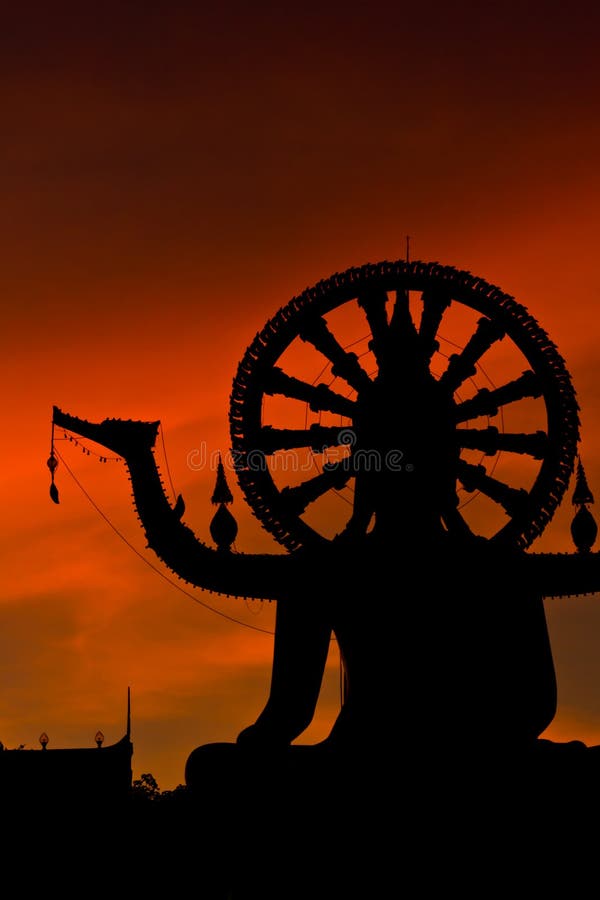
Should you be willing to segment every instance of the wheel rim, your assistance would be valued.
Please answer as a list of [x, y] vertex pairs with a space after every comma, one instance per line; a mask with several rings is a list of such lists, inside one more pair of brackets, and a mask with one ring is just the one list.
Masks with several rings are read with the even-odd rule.
[[[335, 275], [304, 291], [276, 313], [251, 343], [239, 365], [231, 393], [230, 422], [233, 461], [241, 489], [260, 523], [288, 550], [323, 544], [333, 539], [305, 519], [305, 510], [352, 479], [355, 485], [355, 501], [340, 534], [367, 532], [367, 509], [357, 511], [359, 487], [366, 476], [356, 472], [357, 450], [373, 440], [374, 429], [344, 456], [344, 466], [324, 466], [319, 474], [293, 485], [279, 485], [272, 469], [278, 453], [325, 445], [340, 447], [345, 422], [355, 436], [361, 432], [359, 408], [368, 409], [375, 382], [384, 409], [392, 397], [380, 386], [399, 376], [389, 372], [406, 365], [407, 356], [415, 359], [407, 370], [413, 382], [422, 374], [424, 386], [418, 396], [428, 398], [437, 420], [440, 405], [435, 398], [450, 397], [452, 422], [441, 434], [439, 422], [429, 428], [428, 441], [441, 447], [432, 449], [429, 465], [430, 478], [423, 481], [427, 496], [424, 506], [441, 520], [442, 528], [460, 534], [465, 518], [449, 511], [449, 500], [437, 501], [430, 496], [437, 488], [446, 493], [451, 480], [456, 492], [479, 493], [501, 511], [503, 521], [488, 539], [522, 548], [529, 546], [550, 521], [568, 486], [576, 456], [579, 437], [578, 408], [569, 373], [555, 345], [525, 307], [498, 288], [469, 273], [435, 263], [394, 261], [370, 264]], [[461, 391], [496, 347], [507, 342], [530, 366], [524, 373], [492, 389], [475, 387], [475, 394], [460, 400]], [[264, 399], [280, 396], [309, 406], [315, 413], [324, 412], [341, 418], [338, 427], [323, 425], [302, 429], [278, 429], [263, 420]], [[374, 372], [370, 375], [353, 352], [338, 340], [326, 317], [348, 308], [359, 309], [369, 336]], [[297, 342], [314, 350], [348, 391], [344, 393], [325, 384], [313, 385], [277, 365]], [[481, 316], [459, 353], [453, 353], [446, 367], [434, 375], [433, 362], [440, 364], [440, 330], [452, 307]], [[489, 424], [506, 409], [536, 401], [542, 410], [545, 430], [506, 433]], [[527, 490], [493, 477], [492, 461], [501, 453], [535, 462], [537, 470]], [[432, 473], [450, 454], [452, 471], [431, 489]], [[401, 431], [390, 426], [376, 450], [384, 449]], [[483, 453], [489, 462], [470, 463], [465, 457], [474, 452]], [[414, 297], [420, 310], [418, 318], [410, 312]], [[385, 518], [380, 506], [375, 513], [376, 524]], [[418, 501], [414, 501], [408, 517], [410, 525]], [[370, 477], [369, 488], [379, 483]], [[478, 533], [469, 526], [464, 533]], [[458, 445], [459, 453], [448, 453]]]

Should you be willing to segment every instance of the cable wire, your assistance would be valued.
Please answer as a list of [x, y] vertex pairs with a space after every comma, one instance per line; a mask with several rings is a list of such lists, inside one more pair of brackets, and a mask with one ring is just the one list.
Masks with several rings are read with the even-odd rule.
[[273, 635], [274, 631], [244, 622], [217, 609], [194, 595], [171, 579], [141, 553], [110, 520], [106, 514], [99, 507], [77, 478], [57, 449], [55, 452], [76, 484], [93, 507], [123, 542], [151, 569], [170, 585], [193, 601], [211, 612], [231, 622], [265, 634]]

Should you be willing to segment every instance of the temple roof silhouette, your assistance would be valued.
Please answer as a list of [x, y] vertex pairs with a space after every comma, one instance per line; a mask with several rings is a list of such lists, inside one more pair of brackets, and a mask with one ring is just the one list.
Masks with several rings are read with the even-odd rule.
[[44, 731], [40, 736], [40, 750], [23, 748], [0, 750], [0, 788], [4, 804], [15, 810], [36, 810], [57, 805], [61, 808], [75, 807], [99, 810], [117, 809], [129, 800], [132, 784], [132, 755], [130, 701], [128, 692], [127, 724], [124, 736], [113, 744], [105, 745], [103, 732], [97, 731], [94, 746], [50, 749], [48, 736]]

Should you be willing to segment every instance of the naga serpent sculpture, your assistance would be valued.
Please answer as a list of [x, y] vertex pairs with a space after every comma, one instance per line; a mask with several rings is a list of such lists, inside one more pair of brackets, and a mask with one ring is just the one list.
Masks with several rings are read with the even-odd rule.
[[[363, 751], [397, 741], [396, 733], [415, 741], [493, 742], [519, 747], [535, 741], [555, 718], [557, 698], [556, 681], [543, 601], [547, 598], [600, 591], [600, 559], [592, 550], [597, 528], [587, 507], [592, 499], [580, 466], [573, 533], [578, 553], [532, 553], [528, 548], [550, 522], [567, 489], [578, 458], [579, 410], [569, 374], [554, 344], [525, 308], [504, 292], [469, 273], [436, 263], [398, 261], [364, 265], [335, 275], [300, 294], [277, 312], [249, 346], [234, 378], [229, 416], [233, 460], [242, 492], [259, 521], [288, 552], [256, 555], [230, 551], [235, 526], [215, 551], [200, 541], [182, 520], [184, 501], [171, 505], [164, 492], [153, 452], [159, 423], [106, 419], [96, 425], [54, 408], [53, 423], [124, 457], [132, 483], [134, 502], [151, 549], [172, 570], [192, 585], [229, 595], [277, 601], [271, 692], [261, 716], [238, 736], [237, 744], [260, 748], [287, 747], [312, 722], [332, 634], [337, 638], [344, 664], [346, 691], [341, 711], [323, 747]], [[482, 356], [508, 344], [527, 369], [498, 387], [477, 386]], [[321, 461], [317, 475], [283, 486], [272, 463], [279, 455], [312, 451]], [[302, 404], [317, 421], [302, 428], [276, 428], [264, 418], [271, 397]], [[293, 376], [279, 366], [302, 341], [326, 366], [318, 384]], [[347, 310], [360, 317], [367, 336], [355, 352], [336, 337], [334, 323]], [[452, 309], [474, 320], [463, 346], [445, 344], [440, 329]], [[327, 516], [310, 516], [319, 503], [345, 494], [347, 515], [333, 535]], [[496, 512], [497, 527], [488, 535], [470, 516], [469, 500], [478, 495]], [[494, 476], [499, 457], [528, 464], [526, 487]], [[522, 407], [520, 422], [543, 419], [543, 427], [519, 432], [504, 431], [504, 414]], [[368, 604], [375, 605], [375, 615], [363, 615]]]

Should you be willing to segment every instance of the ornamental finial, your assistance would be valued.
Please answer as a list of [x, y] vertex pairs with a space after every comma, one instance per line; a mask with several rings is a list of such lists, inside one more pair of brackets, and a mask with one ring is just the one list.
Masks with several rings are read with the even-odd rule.
[[229, 488], [220, 453], [219, 455], [216, 482], [211, 501], [218, 508], [210, 524], [210, 533], [219, 550], [229, 551], [237, 535], [238, 529], [237, 523], [234, 517], [225, 506], [233, 502], [233, 496]]
[[578, 507], [571, 524], [571, 534], [578, 552], [583, 553], [589, 552], [597, 537], [598, 529], [597, 524], [587, 505], [594, 503], [594, 499], [588, 485], [582, 462], [578, 459], [575, 488], [572, 499], [573, 505]]

